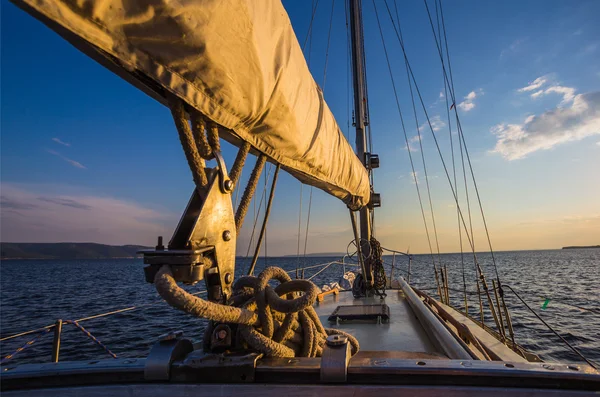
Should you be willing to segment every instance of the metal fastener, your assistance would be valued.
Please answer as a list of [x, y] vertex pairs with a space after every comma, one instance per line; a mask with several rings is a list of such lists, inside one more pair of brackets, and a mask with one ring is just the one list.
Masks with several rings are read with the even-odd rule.
[[227, 284], [231, 284], [233, 280], [233, 277], [231, 273], [226, 273], [225, 277], [225, 281]]
[[329, 335], [326, 340], [327, 345], [332, 346], [338, 346], [346, 344], [348, 342], [348, 338], [346, 336], [342, 335]]
[[231, 192], [234, 188], [234, 184], [232, 180], [228, 179], [224, 182], [224, 187], [226, 191]]
[[231, 239], [231, 232], [228, 230], [226, 230], [224, 231], [222, 236], [224, 241], [230, 241]]
[[224, 340], [227, 336], [227, 331], [223, 329], [217, 332], [217, 338], [220, 340]]

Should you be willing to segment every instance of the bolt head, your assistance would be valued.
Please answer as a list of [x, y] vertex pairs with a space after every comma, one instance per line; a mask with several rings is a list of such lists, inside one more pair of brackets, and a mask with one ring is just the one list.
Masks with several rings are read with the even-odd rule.
[[335, 335], [329, 335], [326, 340], [327, 345], [332, 346], [339, 346], [348, 343], [348, 339], [346, 336], [342, 335], [337, 335], [333, 334]]
[[226, 190], [226, 191], [230, 192], [233, 191], [234, 187], [234, 184], [232, 180], [228, 179], [224, 182], [224, 186]]
[[232, 237], [231, 234], [232, 233], [228, 230], [225, 230], [222, 235], [223, 240], [226, 241], [230, 241]]
[[221, 330], [217, 332], [217, 336], [216, 334], [218, 340], [224, 340], [227, 336], [227, 331], [225, 330]]
[[233, 280], [233, 277], [231, 273], [226, 273], [225, 277], [225, 281], [227, 284], [231, 284]]

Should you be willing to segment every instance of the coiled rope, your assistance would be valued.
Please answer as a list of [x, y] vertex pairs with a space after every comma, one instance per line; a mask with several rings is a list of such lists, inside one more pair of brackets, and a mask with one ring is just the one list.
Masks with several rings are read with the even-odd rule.
[[376, 295], [380, 296], [382, 298], [386, 297], [387, 295], [385, 291], [387, 283], [387, 279], [383, 263], [382, 256], [383, 250], [379, 241], [372, 236], [370, 241], [371, 247], [371, 267], [373, 270], [374, 282], [373, 287]]
[[[169, 266], [165, 265], [157, 273], [154, 282], [159, 295], [172, 306], [189, 314], [221, 323], [238, 324], [236, 341], [268, 357], [318, 357], [322, 355], [323, 346], [328, 335], [337, 334], [347, 336], [351, 345], [353, 354], [359, 351], [359, 343], [353, 336], [335, 329], [324, 328], [313, 307], [318, 293], [317, 287], [309, 280], [293, 280], [283, 269], [276, 267], [268, 267], [256, 277], [248, 276], [240, 278], [233, 286], [233, 295], [230, 301], [231, 305], [224, 305], [210, 302], [190, 294], [178, 286], [174, 279]], [[278, 281], [279, 285], [274, 288], [268, 284], [273, 280]]]

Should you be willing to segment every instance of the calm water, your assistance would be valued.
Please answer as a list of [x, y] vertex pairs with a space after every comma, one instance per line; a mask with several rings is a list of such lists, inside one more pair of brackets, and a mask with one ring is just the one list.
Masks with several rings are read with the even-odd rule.
[[[51, 324], [58, 318], [76, 319], [130, 306], [146, 305], [141, 309], [83, 322], [84, 326], [120, 357], [145, 356], [158, 336], [168, 331], [181, 329], [189, 337], [201, 339], [204, 322], [171, 308], [159, 298], [152, 285], [144, 281], [142, 260], [138, 259], [117, 259], [112, 260], [52, 260], [2, 261], [0, 268], [1, 283], [0, 322], [2, 337]], [[600, 249], [574, 250], [502, 252], [495, 254], [501, 279], [520, 293], [527, 303], [563, 336], [590, 359], [600, 363]], [[517, 342], [549, 361], [580, 361], [511, 294], [507, 292], [507, 304], [511, 310]], [[71, 325], [64, 325], [60, 360], [73, 360], [89, 358], [109, 358], [102, 350]], [[10, 363], [41, 362], [50, 360], [52, 335], [48, 333], [26, 350], [18, 354]], [[424, 289], [434, 286], [431, 263], [429, 257], [416, 255], [413, 262], [411, 282]], [[452, 287], [462, 290], [461, 258], [456, 254], [443, 254], [441, 260], [447, 264]], [[342, 271], [340, 265], [332, 265], [312, 280], [319, 286], [328, 281], [336, 281]], [[31, 339], [28, 335], [1, 343], [0, 348], [3, 357]], [[268, 258], [268, 264], [292, 270], [298, 261], [294, 258]], [[465, 258], [465, 274], [468, 291], [475, 291], [473, 264]], [[480, 254], [479, 259], [490, 282], [493, 274], [490, 255]], [[395, 275], [406, 274], [407, 259], [397, 258]], [[469, 296], [469, 309], [473, 315], [478, 315], [477, 296]], [[462, 292], [451, 292], [451, 298], [456, 305], [464, 306]], [[333, 258], [307, 258], [306, 266], [328, 262]], [[246, 269], [248, 261], [243, 259], [237, 261], [239, 273]], [[203, 284], [187, 288], [190, 292], [201, 291]], [[545, 311], [540, 309], [546, 297], [551, 299]], [[306, 277], [312, 276], [320, 268], [306, 270]], [[388, 272], [392, 261], [392, 257], [386, 257]], [[492, 324], [491, 316], [486, 312], [486, 323]], [[257, 267], [258, 272], [264, 267], [264, 258]], [[581, 306], [592, 310], [582, 310], [570, 305]]]

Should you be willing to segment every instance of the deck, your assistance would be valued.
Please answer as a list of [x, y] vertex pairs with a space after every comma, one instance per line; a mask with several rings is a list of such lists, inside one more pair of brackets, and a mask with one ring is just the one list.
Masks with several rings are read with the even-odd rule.
[[[445, 355], [434, 346], [401, 290], [389, 290], [386, 298], [382, 299], [378, 297], [363, 297], [356, 300], [350, 291], [343, 291], [336, 295], [331, 294], [325, 297], [323, 301], [316, 304], [315, 308], [324, 326], [340, 329], [353, 335], [359, 340], [361, 351], [376, 351], [425, 353], [430, 358], [437, 357], [445, 359]], [[328, 318], [338, 305], [374, 305], [376, 304], [388, 304], [390, 311], [390, 319], [389, 323], [365, 322], [352, 322], [329, 323]]]

